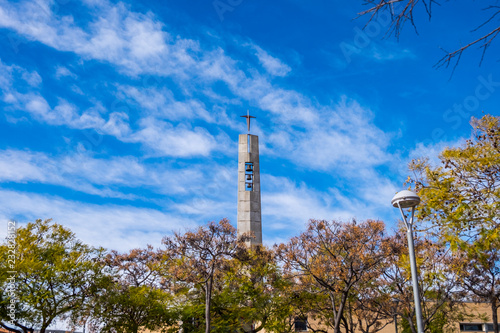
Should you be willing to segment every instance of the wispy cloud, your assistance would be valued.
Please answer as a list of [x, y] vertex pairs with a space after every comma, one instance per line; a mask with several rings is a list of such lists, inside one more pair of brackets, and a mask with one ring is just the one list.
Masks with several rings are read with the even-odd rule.
[[73, 79], [77, 79], [79, 77], [74, 73], [66, 67], [64, 66], [57, 66], [56, 69], [55, 76], [58, 80], [59, 79], [63, 77], [69, 77]]
[[159, 88], [153, 87], [120, 86], [119, 91], [127, 98], [137, 103], [139, 110], [147, 115], [153, 116], [156, 118], [174, 121], [189, 119], [200, 119], [209, 123], [213, 121], [213, 117], [206, 109], [204, 103], [194, 98], [190, 98], [183, 102], [175, 99], [173, 92], [164, 87]]
[[[371, 123], [373, 116], [370, 110], [363, 108], [358, 102], [344, 98], [337, 104], [329, 107], [311, 106], [307, 109], [312, 116], [303, 121], [301, 127], [285, 126], [274, 131], [269, 138], [271, 153], [276, 154], [283, 158], [289, 158], [299, 165], [303, 165], [316, 170], [333, 170], [341, 171], [348, 177], [347, 170], [356, 170], [370, 168], [383, 164], [389, 161], [392, 157], [385, 151], [390, 142], [391, 135], [384, 132]], [[286, 108], [286, 101], [282, 107]]]
[[[351, 184], [351, 188], [343, 188], [342, 182], [334, 181], [333, 177], [325, 177], [332, 185], [325, 190], [319, 190], [309, 186], [305, 182], [297, 183], [285, 177], [276, 177], [268, 175], [262, 176], [268, 189], [263, 196], [263, 214], [273, 218], [273, 222], [266, 225], [269, 230], [281, 230], [284, 234], [293, 235], [295, 230], [301, 230], [309, 219], [320, 219], [345, 221], [354, 218], [361, 219], [378, 218], [383, 219], [390, 216], [390, 200], [396, 192], [397, 187], [388, 180], [375, 173], [360, 175], [360, 180]], [[289, 229], [291, 225], [295, 227], [294, 231]], [[362, 180], [372, 179], [368, 182]]]
[[388, 42], [383, 45], [375, 44], [368, 48], [365, 56], [379, 62], [406, 59], [415, 59], [416, 57], [415, 53], [410, 50], [406, 48], [402, 49], [398, 44]]
[[[10, 149], [0, 150], [0, 180], [4, 182], [50, 184], [105, 198], [118, 198], [141, 204], [168, 205], [165, 211], [135, 207], [86, 204], [52, 196], [11, 191], [0, 192], [0, 198], [11, 194], [26, 206], [15, 204], [5, 214], [5, 218], [24, 214], [28, 218], [55, 217], [83, 231], [85, 223], [93, 227], [110, 219], [105, 230], [119, 229], [117, 236], [133, 243], [135, 238], [143, 243], [151, 234], [142, 223], [147, 221], [155, 226], [162, 221], [161, 232], [186, 223], [186, 215], [198, 222], [216, 216], [224, 217], [235, 212], [236, 180], [236, 132], [244, 131], [244, 124], [234, 112], [245, 107], [256, 109], [264, 126], [257, 125], [263, 155], [289, 164], [295, 169], [321, 173], [333, 182], [331, 174], [345, 180], [334, 184], [307, 184], [279, 174], [262, 174], [268, 186], [263, 195], [263, 214], [271, 220], [265, 228], [283, 233], [289, 225], [300, 227], [310, 218], [339, 218], [385, 216], [378, 208], [394, 190], [392, 183], [377, 168], [388, 165], [396, 157], [387, 152], [393, 135], [383, 131], [374, 124], [374, 115], [369, 108], [346, 96], [325, 105], [297, 89], [280, 86], [278, 77], [293, 76], [292, 68], [282, 60], [255, 44], [234, 36], [229, 39], [238, 52], [231, 53], [215, 38], [202, 42], [211, 36], [205, 35], [198, 40], [184, 36], [162, 22], [152, 13], [137, 13], [124, 3], [86, 1], [78, 4], [91, 20], [84, 22], [70, 15], [55, 13], [49, 1], [38, 4], [29, 1], [11, 2], [0, 0], [0, 26], [14, 31], [28, 40], [41, 43], [57, 51], [73, 53], [78, 60], [72, 64], [56, 64], [48, 76], [13, 65], [0, 64], [1, 97], [11, 115], [28, 117], [30, 121], [64, 130], [68, 142], [79, 144], [79, 150], [63, 153]], [[76, 137], [87, 130], [93, 130], [99, 137], [108, 136], [120, 144], [99, 145], [99, 154], [86, 153]], [[100, 64], [99, 70], [110, 71], [109, 79], [106, 83], [77, 80], [86, 75], [83, 65], [87, 62]], [[41, 86], [49, 79], [81, 95], [77, 98], [54, 89], [50, 93]], [[104, 240], [102, 236], [88, 233], [86, 237], [96, 242]], [[151, 86], [144, 83], [151, 76], [157, 84]], [[86, 98], [85, 104], [78, 102], [81, 97]], [[349, 186], [354, 186], [360, 191], [352, 191]], [[124, 219], [124, 226], [117, 224]]]
[[[106, 205], [99, 205], [67, 200], [59, 197], [4, 190], [0, 190], [0, 199], [5, 206], [0, 213], [0, 220], [4, 226], [7, 220], [15, 220], [22, 215], [23, 221], [33, 221], [38, 218], [45, 219], [50, 218], [75, 232], [77, 237], [87, 244], [123, 251], [136, 247], [142, 247], [146, 244], [151, 244], [155, 246], [160, 246], [162, 237], [169, 234], [174, 230], [180, 231], [184, 228], [195, 227], [193, 221], [170, 214], [151, 209], [128, 206]], [[6, 234], [6, 228], [0, 228], [0, 238], [4, 238]]]
[[266, 71], [272, 75], [282, 77], [287, 75], [291, 71], [291, 67], [287, 65], [277, 58], [272, 56], [267, 52], [257, 45], [252, 45], [256, 52], [256, 56], [257, 56], [260, 63]]
[[[131, 198], [120, 190], [127, 192], [134, 188], [158, 194], [162, 194], [191, 196], [207, 192], [214, 197], [226, 191], [228, 186], [235, 180], [236, 172], [229, 172], [228, 166], [212, 164], [213, 169], [207, 169], [205, 164], [192, 164], [187, 167], [179, 169], [167, 164], [155, 163], [146, 163], [133, 156], [123, 156], [99, 158], [77, 153], [52, 156], [42, 152], [35, 152], [15, 150], [0, 150], [0, 182], [37, 183], [62, 186], [86, 193], [107, 197]], [[211, 184], [216, 184], [222, 188], [217, 192]], [[139, 198], [145, 200], [144, 196]]]
[[42, 78], [37, 71], [29, 71], [19, 66], [15, 65], [8, 65], [2, 62], [0, 58], [0, 88], [5, 91], [9, 91], [13, 85], [20, 85], [21, 87], [34, 88], [39, 88], [42, 83]]
[[174, 126], [167, 122], [163, 122], [153, 118], [144, 118], [139, 125], [143, 128], [126, 140], [142, 143], [165, 156], [172, 156], [187, 157], [195, 155], [202, 156], [208, 156], [214, 150], [218, 148], [215, 139], [204, 129], [200, 127], [196, 127], [192, 130], [184, 125]]
[[161, 56], [165, 54], [180, 58], [184, 49], [180, 46], [181, 54], [177, 53], [178, 47], [175, 43], [169, 46], [164, 42], [171, 37], [162, 30], [162, 26], [159, 22], [152, 19], [150, 15], [136, 13], [129, 11], [122, 2], [115, 5], [105, 1], [101, 2], [98, 9], [99, 15], [85, 27], [78, 27], [72, 16], [61, 16], [54, 13], [50, 1], [24, 1], [13, 4], [2, 0], [0, 4], [0, 26], [14, 30], [30, 39], [38, 41], [58, 50], [74, 52], [85, 58], [95, 59], [116, 64], [128, 73], [133, 74], [140, 72], [142, 67], [156, 66]]
[[[141, 92], [136, 88], [128, 88], [128, 93], [139, 101], [141, 105], [149, 108], [151, 116], [147, 113], [137, 121], [136, 126], [137, 130], [132, 130], [128, 114], [123, 112], [112, 112], [108, 114], [107, 119], [102, 115], [102, 106], [98, 104], [91, 108], [82, 111], [75, 105], [63, 99], [59, 99], [58, 104], [52, 107], [36, 88], [29, 93], [21, 93], [12, 86], [13, 68], [3, 65], [2, 77], [7, 82], [3, 83], [5, 89], [3, 99], [10, 107], [20, 111], [30, 113], [35, 120], [54, 126], [65, 126], [75, 129], [94, 129], [105, 135], [111, 135], [124, 142], [131, 143], [141, 143], [147, 148], [163, 156], [172, 156], [187, 157], [195, 155], [206, 156], [216, 149], [224, 150], [225, 146], [216, 145], [216, 139], [207, 131], [200, 127], [193, 127], [181, 124], [176, 126], [162, 119], [176, 116], [180, 118], [192, 118], [197, 116], [210, 121], [210, 116], [199, 102], [189, 101], [185, 103], [177, 102], [171, 96], [168, 101], [156, 91], [149, 91], [158, 99], [154, 101], [148, 100], [147, 96], [148, 92]], [[193, 112], [191, 116], [183, 111]], [[28, 72], [22, 70], [22, 74]]]

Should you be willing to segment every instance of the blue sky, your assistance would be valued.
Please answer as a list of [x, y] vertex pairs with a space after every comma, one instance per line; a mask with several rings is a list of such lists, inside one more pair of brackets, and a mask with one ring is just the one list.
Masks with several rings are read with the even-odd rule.
[[389, 203], [409, 174], [406, 165], [411, 158], [436, 155], [443, 147], [456, 145], [471, 135], [468, 118], [486, 113], [497, 115], [500, 92], [499, 47], [493, 43], [480, 67], [481, 51], [475, 48], [464, 54], [453, 76], [451, 68], [432, 68], [446, 50], [453, 50], [488, 31], [488, 26], [472, 31], [484, 21], [484, 11], [477, 3], [445, 3], [435, 7], [430, 23], [422, 10], [417, 18], [418, 35], [409, 24], [398, 39], [384, 36], [389, 24], [382, 16], [365, 28], [366, 18], [353, 19], [364, 9], [360, 1], [288, 0], [147, 1], [135, 2], [99, 0], [13, 1], [0, 0], [0, 164], [1, 236], [6, 234], [8, 220], [13, 219], [22, 224], [37, 218], [50, 218], [72, 229], [84, 242], [122, 251], [150, 243], [159, 247], [162, 235], [226, 217], [236, 224], [237, 168], [237, 137], [247, 129], [243, 116], [248, 111], [258, 118], [252, 122], [252, 133], [260, 137], [263, 238], [267, 245], [284, 241], [304, 230], [308, 219], [382, 219], [393, 229], [399, 214]]

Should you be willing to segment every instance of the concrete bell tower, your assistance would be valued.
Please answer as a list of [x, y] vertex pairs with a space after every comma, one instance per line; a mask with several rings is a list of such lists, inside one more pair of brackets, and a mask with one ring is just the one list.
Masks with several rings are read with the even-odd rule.
[[[237, 227], [238, 235], [246, 233], [252, 233], [255, 237], [250, 240], [247, 244], [251, 246], [262, 244], [261, 206], [260, 183], [259, 147], [258, 136], [249, 134], [240, 134], [238, 148], [238, 195], [237, 218]], [[251, 116], [247, 113], [246, 117], [248, 132], [250, 131], [250, 120], [255, 117]]]

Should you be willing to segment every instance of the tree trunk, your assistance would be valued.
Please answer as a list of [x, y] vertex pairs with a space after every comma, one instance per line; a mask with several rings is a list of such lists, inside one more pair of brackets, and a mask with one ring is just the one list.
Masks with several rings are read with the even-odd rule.
[[415, 325], [413, 318], [414, 317], [410, 315], [412, 314], [408, 314], [408, 316], [404, 316], [407, 321], [412, 333], [417, 333]]
[[492, 313], [493, 331], [496, 333], [500, 333], [499, 331], [498, 318], [497, 310], [498, 310], [497, 302], [497, 298], [495, 297], [492, 298], [491, 307]]
[[344, 323], [345, 327], [347, 333], [351, 333], [350, 332], [349, 326], [350, 327], [347, 320], [343, 314], [341, 318]]
[[340, 326], [341, 319], [342, 319], [346, 301], [347, 299], [347, 295], [342, 295], [342, 296], [338, 311], [337, 312], [337, 318], [335, 318], [334, 325], [334, 333], [341, 333], [340, 328], [341, 324]]
[[45, 333], [46, 329], [47, 329], [48, 325], [42, 325], [42, 326], [39, 331], [39, 333]]
[[206, 286], [206, 298], [205, 303], [206, 301], [205, 312], [205, 318], [206, 324], [205, 333], [210, 333], [211, 327], [211, 318], [210, 314], [211, 306], [211, 296], [213, 280], [213, 276], [212, 274], [208, 280], [207, 279]]
[[349, 331], [352, 333], [354, 333], [355, 329], [355, 326], [352, 313], [352, 304], [350, 300], [349, 303], [349, 323], [350, 327]]
[[134, 321], [132, 327], [130, 327], [132, 332], [130, 333], [138, 333], [139, 329], [139, 325]]

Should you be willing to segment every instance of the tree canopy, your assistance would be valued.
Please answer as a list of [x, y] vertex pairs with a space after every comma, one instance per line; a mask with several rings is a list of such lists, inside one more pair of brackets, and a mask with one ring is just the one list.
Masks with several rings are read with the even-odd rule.
[[[425, 158], [415, 160], [411, 162], [410, 169], [414, 172], [414, 176], [410, 181], [424, 203], [418, 206], [417, 214], [418, 220], [431, 222], [434, 227], [436, 234], [456, 248], [458, 246], [480, 252], [485, 250], [490, 246], [497, 246], [500, 238], [500, 175], [500, 118], [487, 115], [480, 119], [472, 118], [473, 137], [465, 142], [462, 146], [443, 150], [439, 157], [440, 165], [433, 165]], [[473, 243], [475, 247], [466, 246]]]
[[183, 234], [175, 233], [173, 237], [164, 237], [163, 242], [166, 248], [165, 253], [166, 259], [171, 262], [172, 274], [178, 279], [196, 285], [202, 286], [205, 298], [205, 332], [209, 333], [211, 329], [211, 312], [213, 287], [224, 268], [226, 261], [232, 258], [245, 249], [245, 243], [246, 237], [238, 237], [235, 228], [230, 224], [228, 220], [224, 219], [218, 223], [212, 222], [205, 227], [200, 227], [194, 231], [188, 231]]
[[[14, 332], [32, 332], [36, 329], [43, 333], [54, 320], [69, 319], [75, 323], [88, 322], [92, 332], [126, 333], [147, 330], [170, 332], [236, 332], [255, 333], [260, 331], [287, 333], [306, 326], [316, 332], [376, 333], [399, 317], [403, 332], [416, 333], [415, 315], [408, 249], [402, 228], [388, 234], [383, 221], [343, 221], [311, 220], [299, 235], [270, 249], [264, 246], [246, 247], [247, 235], [240, 237], [227, 219], [163, 237], [164, 248], [156, 249], [148, 246], [123, 253], [91, 247], [82, 243], [70, 230], [48, 220], [28, 223], [0, 245], [0, 324]], [[442, 150], [438, 165], [425, 158], [412, 161], [410, 168], [415, 175], [407, 181], [423, 201], [417, 208], [417, 231], [415, 246], [423, 320], [426, 332], [438, 333], [454, 330], [457, 322], [469, 318], [461, 305], [463, 299], [490, 303], [494, 331], [498, 333], [497, 314], [500, 300], [500, 117], [485, 116], [480, 119], [472, 119], [473, 136], [462, 145]], [[16, 320], [11, 324], [9, 314], [11, 304], [15, 305]], [[15, 271], [15, 294], [11, 285]], [[481, 320], [490, 321], [489, 317], [481, 316]]]
[[[0, 269], [1, 317], [2, 326], [25, 332], [31, 331], [35, 328], [43, 333], [54, 320], [79, 317], [89, 300], [94, 288], [105, 275], [101, 264], [104, 254], [103, 248], [94, 248], [82, 243], [70, 230], [48, 220], [37, 220], [18, 229], [15, 238], [15, 268], [9, 267], [7, 257], [9, 253], [7, 244], [0, 245]], [[15, 327], [5, 324], [10, 321], [5, 315], [5, 309], [10, 303], [10, 297], [4, 287], [7, 282], [9, 271], [15, 271], [15, 301], [17, 318], [13, 322]]]
[[497, 313], [500, 303], [500, 133], [500, 117], [485, 115], [480, 119], [472, 118], [473, 137], [460, 146], [444, 149], [439, 157], [440, 165], [433, 165], [425, 158], [412, 161], [409, 168], [414, 171], [414, 176], [410, 181], [422, 200], [422, 204], [418, 206], [417, 215], [421, 221], [425, 221], [422, 227], [450, 246], [456, 257], [456, 261], [453, 266], [458, 273], [463, 288], [474, 296], [476, 300], [488, 302], [491, 306], [494, 331], [499, 332]]
[[173, 304], [173, 296], [168, 288], [169, 282], [162, 273], [164, 269], [161, 252], [154, 250], [150, 245], [143, 249], [133, 249], [126, 253], [121, 253], [113, 251], [107, 255], [104, 261], [109, 271], [108, 278], [94, 294], [89, 312], [90, 322], [94, 328], [102, 332], [125, 333], [136, 333], [144, 329], [160, 331], [176, 325], [177, 316]]
[[382, 221], [366, 221], [358, 224], [354, 221], [350, 223], [346, 223], [311, 220], [306, 231], [299, 236], [291, 239], [289, 243], [279, 245], [278, 250], [287, 270], [301, 275], [299, 283], [307, 287], [310, 293], [317, 295], [316, 300], [324, 305], [317, 307], [323, 311], [320, 315], [324, 323], [331, 327], [335, 333], [340, 333], [342, 324], [349, 330], [349, 324], [345, 319], [345, 314], [350, 297], [354, 295], [355, 290], [360, 290], [364, 285], [369, 283], [379, 275], [385, 258], [384, 225]]

